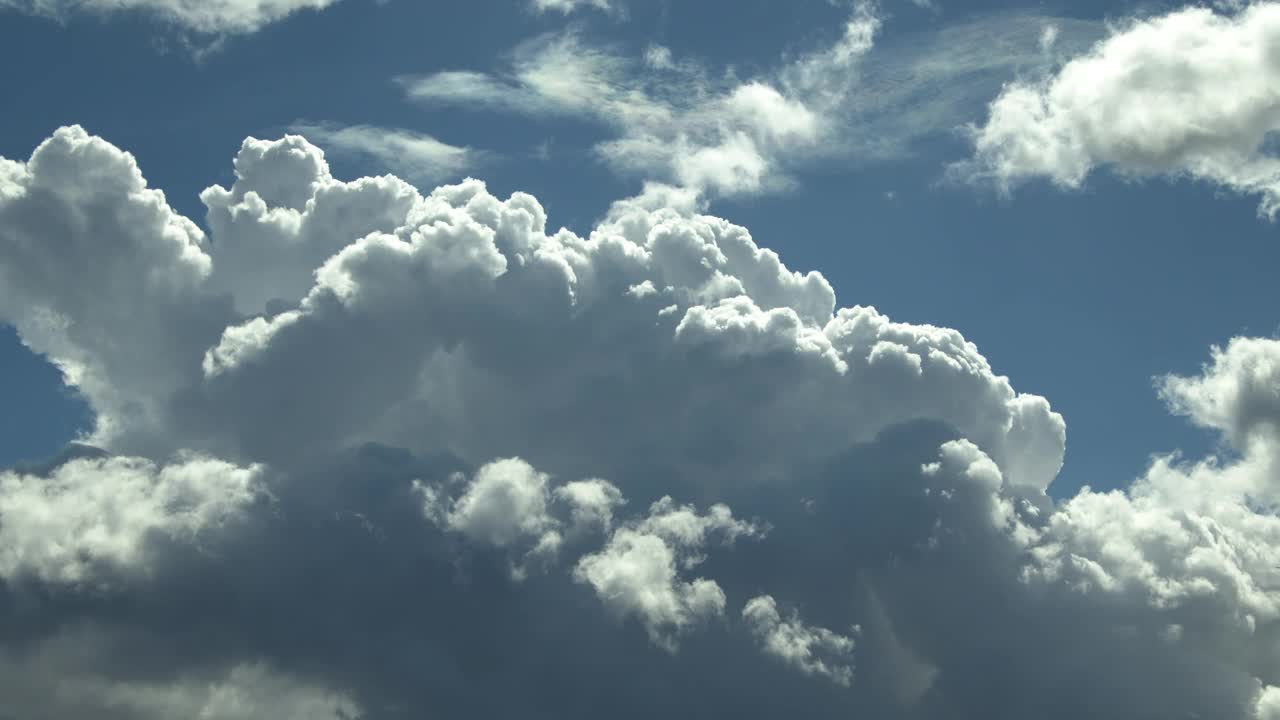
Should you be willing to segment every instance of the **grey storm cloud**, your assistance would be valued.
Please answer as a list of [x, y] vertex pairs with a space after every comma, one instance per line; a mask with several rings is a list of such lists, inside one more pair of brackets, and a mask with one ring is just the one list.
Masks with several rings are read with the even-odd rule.
[[1223, 439], [1220, 453], [1198, 460], [1161, 456], [1126, 489], [1053, 500], [1045, 493], [1062, 464], [1066, 425], [1042, 397], [1018, 393], [957, 330], [894, 322], [871, 307], [840, 308], [821, 274], [793, 272], [743, 228], [651, 195], [617, 203], [586, 236], [550, 228], [543, 206], [523, 192], [501, 200], [476, 179], [422, 193], [395, 177], [335, 180], [321, 151], [299, 136], [245, 142], [234, 162], [235, 183], [204, 191], [208, 232], [173, 211], [127, 153], [75, 126], [58, 130], [25, 161], [0, 160], [0, 319], [60, 369], [97, 415], [87, 445], [47, 465], [0, 472], [0, 695], [15, 718], [294, 718], [650, 717], [1129, 718], [1276, 718], [1280, 703], [1280, 575], [1278, 341], [1240, 338], [1215, 351], [1200, 376], [1164, 378], [1159, 391], [1172, 410]]

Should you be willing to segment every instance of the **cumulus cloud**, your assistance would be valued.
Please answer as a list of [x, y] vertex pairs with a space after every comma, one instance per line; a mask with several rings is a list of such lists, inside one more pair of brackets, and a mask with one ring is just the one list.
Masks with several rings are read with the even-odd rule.
[[99, 569], [146, 570], [147, 541], [156, 534], [183, 541], [197, 541], [202, 533], [216, 531], [243, 511], [257, 494], [260, 468], [239, 468], [217, 460], [194, 458], [162, 467], [138, 458], [75, 459], [44, 477], [10, 471], [0, 474], [0, 578], [19, 581], [28, 575], [45, 582], [68, 583], [94, 582]]
[[522, 549], [524, 560], [512, 566], [513, 577], [522, 578], [528, 573], [527, 563], [554, 559], [565, 541], [565, 531], [575, 540], [590, 531], [607, 531], [612, 524], [614, 508], [626, 503], [621, 492], [609, 482], [601, 479], [578, 480], [552, 488], [549, 477], [517, 457], [488, 463], [478, 470], [472, 479], [455, 475], [451, 484], [465, 486], [459, 497], [449, 497], [449, 488], [419, 482], [414, 486], [422, 497], [424, 512], [429, 519], [479, 545], [502, 549]]
[[[370, 232], [336, 253], [315, 272], [317, 284], [292, 308], [229, 326], [209, 346], [201, 365], [209, 414], [262, 418], [262, 425], [218, 426], [227, 443], [245, 448], [260, 444], [273, 460], [312, 445], [375, 439], [424, 451], [446, 449], [482, 460], [515, 454], [558, 475], [619, 479], [638, 468], [619, 459], [645, 448], [645, 463], [676, 470], [677, 480], [702, 467], [710, 477], [783, 475], [766, 448], [781, 435], [801, 453], [822, 454], [836, 438], [869, 439], [887, 425], [935, 415], [962, 428], [1006, 467], [1014, 483], [1044, 488], [1061, 465], [1064, 424], [1039, 398], [1018, 395], [956, 331], [893, 323], [870, 307], [833, 311], [834, 293], [819, 273], [793, 273], [741, 228], [711, 217], [627, 205], [586, 239], [565, 231], [547, 235], [545, 211], [527, 194], [499, 201], [475, 181], [443, 187], [417, 200], [394, 233]], [[263, 405], [265, 383], [294, 399], [289, 420], [266, 421], [279, 408]], [[743, 396], [734, 384], [752, 377], [761, 384], [790, 383], [792, 391]], [[602, 316], [619, 326], [584, 355], [579, 338], [595, 332]], [[571, 455], [550, 451], [557, 443], [538, 429], [577, 437], [581, 448]], [[637, 420], [648, 413], [669, 417], [667, 427]], [[592, 377], [602, 384], [597, 392], [580, 391]], [[902, 382], [918, 385], [908, 392], [888, 389]], [[382, 198], [398, 198], [399, 187], [388, 187]], [[727, 422], [733, 433], [706, 429]], [[346, 412], [329, 412], [338, 396]], [[258, 205], [260, 219], [277, 212]], [[541, 418], [554, 411], [556, 429]], [[314, 347], [349, 348], [315, 354]], [[261, 224], [246, 212], [239, 221]]]
[[1260, 338], [1234, 338], [1225, 349], [1216, 347], [1212, 349], [1212, 361], [1200, 376], [1192, 377], [1167, 376], [1160, 383], [1161, 394], [1176, 413], [1187, 416], [1198, 425], [1220, 431], [1237, 449], [1248, 450], [1251, 443], [1257, 440], [1265, 444], [1280, 436], [1280, 341]]
[[[376, 440], [424, 451], [451, 450], [481, 462], [515, 454], [559, 476], [620, 478], [638, 468], [628, 457], [683, 478], [785, 477], [768, 444], [783, 441], [801, 456], [819, 458], [833, 446], [870, 439], [887, 426], [929, 417], [953, 425], [992, 456], [1013, 484], [1043, 489], [1061, 466], [1064, 426], [1041, 398], [1018, 394], [956, 330], [894, 323], [870, 307], [835, 308], [835, 294], [821, 274], [792, 272], [739, 226], [658, 201], [622, 203], [589, 237], [547, 231], [545, 210], [528, 194], [499, 201], [474, 180], [423, 194], [392, 176], [336, 181], [319, 150], [296, 135], [276, 141], [246, 140], [235, 162], [236, 183], [204, 191], [210, 237], [168, 208], [159, 192], [147, 188], [131, 157], [77, 128], [61, 130], [23, 163], [6, 162], [0, 193], [4, 316], [33, 348], [61, 364], [99, 414], [94, 441], [117, 452], [169, 453], [189, 447], [277, 463], [304, 450]], [[559, 432], [578, 440], [575, 453], [555, 452]], [[741, 381], [789, 391], [742, 394]], [[51, 225], [62, 228], [53, 243], [39, 241]], [[75, 275], [64, 273], [67, 263], [84, 265]]]
[[[32, 349], [55, 361], [97, 414], [91, 439], [105, 450], [0, 476], [0, 692], [28, 716], [52, 706], [61, 718], [205, 714], [341, 717], [544, 717], [713, 715], [839, 717], [1270, 717], [1280, 679], [1280, 524], [1276, 512], [1276, 341], [1238, 339], [1217, 350], [1201, 374], [1159, 383], [1170, 408], [1222, 437], [1222, 450], [1206, 458], [1160, 457], [1126, 489], [1052, 500], [1046, 492], [1062, 463], [1066, 425], [1043, 398], [1018, 392], [959, 331], [895, 322], [870, 306], [841, 307], [821, 274], [794, 272], [740, 226], [699, 212], [689, 193], [667, 186], [617, 204], [586, 236], [552, 228], [539, 201], [523, 192], [499, 199], [475, 179], [422, 192], [395, 177], [336, 180], [318, 148], [299, 136], [245, 142], [234, 161], [235, 182], [204, 191], [208, 233], [172, 210], [128, 154], [79, 128], [62, 128], [23, 161], [0, 160], [0, 314]], [[90, 636], [82, 654], [58, 655], [61, 638]], [[775, 107], [753, 91], [742, 101], [766, 117]]]
[[806, 674], [823, 676], [840, 685], [848, 686], [853, 680], [853, 667], [847, 663], [854, 649], [854, 641], [851, 637], [838, 634], [824, 628], [804, 625], [797, 611], [787, 618], [783, 617], [774, 598], [764, 594], [748, 601], [741, 614], [760, 644], [763, 652], [774, 657]]
[[212, 268], [203, 231], [169, 207], [162, 192], [148, 187], [132, 156], [76, 127], [62, 128], [39, 146], [26, 163], [0, 162], [0, 314], [0, 319], [15, 326], [28, 347], [51, 358], [95, 408], [99, 440], [132, 427], [158, 429], [165, 421], [164, 396], [195, 381], [188, 363], [202, 354], [200, 337], [231, 320], [228, 308], [202, 290]]
[[1045, 178], [1065, 188], [1079, 188], [1093, 171], [1102, 167], [1132, 178], [1184, 176], [1204, 180], [1234, 191], [1261, 196], [1260, 214], [1273, 218], [1280, 207], [1280, 162], [1271, 151], [1270, 135], [1279, 129], [1280, 102], [1272, 88], [1280, 71], [1272, 49], [1280, 38], [1280, 4], [1259, 2], [1236, 8], [1188, 8], [1122, 25], [1087, 52], [1074, 57], [1044, 81], [1010, 83], [991, 104], [986, 122], [974, 129], [975, 157], [955, 168], [958, 173], [1008, 190], [1032, 178]]
[[299, 10], [319, 10], [335, 4], [338, 0], [0, 0], [0, 9], [10, 9], [62, 19], [78, 14], [96, 14], [103, 15], [128, 11], [146, 14], [183, 29], [205, 34], [237, 34], [254, 32], [266, 25], [283, 19]]
[[619, 616], [637, 616], [653, 643], [674, 653], [678, 647], [678, 637], [692, 625], [723, 614], [726, 601], [724, 592], [716, 582], [705, 578], [683, 579], [680, 574], [702, 563], [701, 551], [713, 537], [731, 545], [739, 537], [760, 535], [764, 531], [753, 524], [735, 519], [727, 505], [714, 505], [704, 516], [691, 506], [677, 506], [670, 497], [664, 497], [652, 505], [646, 518], [616, 530], [602, 551], [582, 557], [573, 571], [576, 579], [591, 586], [604, 602]]
[[[1258, 381], [1258, 374], [1280, 355], [1276, 341], [1238, 339], [1215, 355], [1201, 378], [1171, 378], [1164, 383], [1164, 393], [1174, 409], [1218, 430], [1226, 441], [1247, 438], [1236, 453], [1189, 462], [1175, 455], [1156, 457], [1147, 472], [1125, 489], [1099, 493], [1087, 488], [1047, 512], [1003, 492], [990, 493], [1000, 483], [997, 471], [974, 449], [943, 445], [941, 462], [926, 471], [963, 480], [974, 502], [965, 522], [943, 523], [943, 541], [991, 527], [1004, 545], [1026, 552], [1016, 563], [1019, 581], [1037, 604], [1111, 635], [1094, 643], [1071, 644], [1055, 637], [1059, 649], [1082, 656], [1098, 653], [1102, 644], [1119, 648], [1123, 656], [1154, 663], [1149, 672], [1129, 673], [1123, 694], [1075, 703], [1081, 708], [1107, 703], [1141, 703], [1164, 714], [1186, 711], [1230, 717], [1251, 717], [1250, 708], [1268, 702], [1263, 686], [1274, 684], [1278, 656], [1274, 644], [1280, 630], [1280, 569], [1273, 560], [1280, 534], [1274, 487], [1277, 435], [1249, 433], [1275, 389], [1273, 382]], [[1153, 673], [1195, 677], [1196, 690], [1170, 693], [1156, 701], [1158, 687], [1170, 687]], [[942, 494], [947, 503], [970, 502], [955, 494]], [[1172, 659], [1149, 661], [1149, 655], [1172, 652]], [[1231, 399], [1197, 406], [1197, 401]]]
[[272, 142], [246, 138], [234, 162], [236, 180], [230, 189], [214, 185], [200, 195], [208, 210], [207, 223], [216, 239], [219, 262], [209, 285], [216, 291], [229, 292], [237, 308], [245, 313], [261, 313], [274, 300], [291, 306], [310, 290], [315, 268], [357, 236], [393, 228], [414, 203], [418, 193], [411, 185], [393, 176], [364, 178], [348, 184], [334, 179], [322, 152], [300, 136], [290, 135]]
[[449, 509], [441, 508], [438, 493], [422, 485], [427, 516], [436, 516], [448, 527], [465, 535], [475, 541], [498, 547], [506, 547], [525, 537], [540, 541], [551, 538], [551, 542], [559, 542], [550, 534], [554, 521], [548, 514], [549, 493], [547, 475], [538, 472], [518, 458], [491, 463], [481, 468], [462, 496], [452, 503]]
[[1280, 688], [1272, 686], [1264, 689], [1259, 696], [1255, 713], [1257, 720], [1275, 720], [1275, 718], [1280, 718]]

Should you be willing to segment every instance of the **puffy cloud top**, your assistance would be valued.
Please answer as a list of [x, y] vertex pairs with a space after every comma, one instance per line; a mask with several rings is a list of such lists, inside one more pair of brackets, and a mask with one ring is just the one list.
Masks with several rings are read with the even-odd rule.
[[1234, 338], [1225, 349], [1214, 347], [1212, 362], [1201, 376], [1191, 378], [1174, 376], [1164, 378], [1160, 387], [1162, 394], [1175, 412], [1189, 416], [1197, 424], [1220, 431], [1238, 448], [1245, 449], [1249, 442], [1260, 436], [1263, 441], [1275, 442], [1275, 438], [1280, 435], [1280, 341], [1260, 338]]
[[1184, 175], [1204, 179], [1234, 190], [1261, 196], [1260, 213], [1272, 218], [1280, 208], [1280, 163], [1267, 149], [1269, 136], [1280, 129], [1280, 58], [1275, 51], [1280, 42], [1280, 4], [1259, 1], [1237, 9], [1188, 8], [1121, 26], [1088, 52], [1069, 61], [1043, 82], [1012, 82], [991, 104], [988, 122], [975, 130], [975, 160], [958, 168], [963, 173], [992, 180], [1006, 189], [1030, 178], [1043, 177], [1066, 187], [1079, 187], [1094, 168], [1107, 167], [1129, 176]]
[[[0, 475], [0, 693], [23, 714], [65, 717], [420, 717], [580, 717], [615, 708], [619, 717], [710, 715], [838, 717], [1272, 717], [1280, 678], [1280, 521], [1275, 514], [1277, 342], [1234, 340], [1195, 378], [1166, 378], [1161, 390], [1173, 409], [1222, 434], [1230, 451], [1196, 461], [1161, 456], [1126, 490], [1052, 500], [1045, 492], [1062, 465], [1066, 425], [1043, 398], [1019, 393], [958, 330], [895, 322], [870, 306], [840, 307], [822, 274], [794, 272], [739, 225], [698, 212], [690, 194], [667, 186], [618, 204], [586, 235], [553, 228], [534, 196], [496, 197], [476, 179], [421, 192], [395, 177], [337, 180], [318, 149], [299, 136], [245, 142], [235, 162], [236, 182], [205, 191], [208, 236], [147, 186], [132, 156], [79, 128], [61, 128], [25, 161], [0, 160], [0, 318], [60, 367], [98, 415], [91, 439], [108, 453]], [[766, 115], [785, 107], [762, 88], [741, 100]]]
[[[773, 596], [763, 595], [748, 600], [742, 613], [751, 630], [761, 644], [765, 653], [775, 657], [805, 673], [826, 676], [838, 684], [848, 686], [853, 680], [853, 668], [846, 664], [839, 664], [842, 658], [852, 655], [855, 640], [824, 628], [805, 626], [797, 613], [788, 619], [784, 619]], [[826, 654], [835, 659], [823, 659]]]
[[194, 458], [162, 468], [138, 458], [76, 459], [55, 469], [47, 478], [13, 471], [0, 473], [0, 578], [12, 581], [29, 576], [52, 583], [110, 582], [111, 570], [145, 571], [148, 565], [147, 544], [156, 535], [186, 540], [197, 540], [202, 533], [216, 532], [243, 512], [262, 489], [259, 467], [239, 468], [217, 460]]

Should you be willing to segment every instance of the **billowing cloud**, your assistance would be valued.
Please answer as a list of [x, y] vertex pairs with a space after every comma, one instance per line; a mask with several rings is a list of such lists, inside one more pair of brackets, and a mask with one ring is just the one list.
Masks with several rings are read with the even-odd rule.
[[[518, 579], [527, 575], [529, 564], [554, 560], [565, 542], [579, 540], [584, 533], [607, 531], [613, 522], [613, 509], [626, 503], [620, 491], [608, 481], [595, 479], [573, 481], [553, 488], [548, 475], [538, 471], [518, 457], [487, 463], [471, 479], [456, 474], [446, 486], [418, 483], [414, 486], [422, 498], [424, 513], [428, 519], [478, 545], [507, 550], [519, 550], [524, 557], [512, 566], [512, 575]], [[461, 493], [454, 497], [450, 495], [451, 486], [462, 486]]]
[[237, 308], [247, 313], [260, 313], [272, 300], [294, 305], [311, 287], [315, 268], [355, 237], [376, 231], [393, 229], [413, 205], [418, 195], [411, 185], [393, 176], [361, 179], [349, 184], [333, 179], [323, 153], [300, 136], [292, 135], [273, 141], [246, 138], [234, 162], [236, 180], [230, 189], [214, 185], [200, 195], [208, 210], [207, 223], [218, 242], [219, 264], [210, 284], [215, 291], [229, 292]]
[[1275, 718], [1280, 718], [1280, 688], [1276, 687], [1267, 687], [1260, 695], [1258, 699], [1255, 714], [1258, 720], [1275, 720]]
[[1280, 4], [1259, 1], [1238, 9], [1189, 8], [1119, 26], [1089, 51], [1071, 59], [1044, 81], [1010, 83], [991, 104], [986, 122], [974, 130], [975, 157], [955, 170], [973, 179], [988, 180], [1007, 190], [1032, 178], [1045, 178], [1063, 187], [1079, 188], [1094, 169], [1105, 168], [1129, 177], [1184, 176], [1204, 180], [1234, 191], [1261, 196], [1260, 214], [1273, 218], [1280, 207], [1280, 161], [1275, 157], [1270, 136], [1280, 128], [1280, 99], [1274, 91], [1280, 67], [1272, 50], [1280, 40]]
[[774, 598], [764, 594], [748, 601], [741, 614], [765, 653], [774, 657], [806, 674], [826, 676], [837, 684], [848, 686], [853, 680], [853, 668], [848, 663], [855, 645], [852, 637], [838, 634], [825, 628], [806, 626], [796, 612], [787, 618], [783, 617]]
[[146, 14], [183, 29], [206, 34], [227, 34], [250, 33], [301, 10], [319, 10], [334, 4], [340, 0], [0, 0], [0, 10], [9, 9], [58, 18], [65, 18], [77, 14], [108, 14], [128, 11]]
[[1280, 342], [1273, 339], [1249, 338], [1234, 338], [1225, 349], [1213, 347], [1212, 362], [1199, 377], [1167, 376], [1160, 384], [1161, 393], [1175, 412], [1188, 416], [1196, 425], [1220, 431], [1237, 449], [1246, 450], [1256, 441], [1266, 444], [1280, 436]]
[[[208, 414], [260, 419], [260, 423], [222, 424], [200, 436], [276, 460], [311, 447], [374, 439], [423, 451], [448, 450], [481, 460], [515, 454], [558, 476], [620, 478], [638, 470], [623, 455], [686, 479], [704, 471], [710, 477], [785, 477], [769, 448], [778, 441], [816, 460], [834, 443], [871, 438], [887, 425], [933, 416], [958, 426], [998, 460], [1016, 484], [1043, 489], [1062, 463], [1063, 423], [1040, 398], [1018, 395], [956, 331], [894, 323], [869, 307], [834, 312], [834, 293], [820, 274], [791, 272], [741, 228], [715, 218], [624, 205], [589, 237], [545, 232], [545, 212], [530, 195], [498, 200], [473, 180], [422, 196], [394, 232], [370, 232], [341, 250], [315, 271], [316, 285], [292, 308], [231, 325], [209, 344], [201, 364]], [[594, 336], [604, 316], [617, 328], [583, 353], [580, 337]], [[740, 394], [738, 381], [791, 389], [784, 393]], [[552, 450], [558, 433], [575, 438], [580, 447], [569, 455]], [[294, 399], [286, 409], [268, 400], [266, 385]], [[381, 207], [390, 207], [401, 187], [387, 187]], [[268, 221], [277, 209], [258, 206], [258, 217]], [[591, 393], [580, 390], [594, 376], [602, 385]], [[641, 420], [651, 414], [668, 419], [660, 425]], [[266, 224], [245, 213], [240, 222]]]
[[28, 347], [53, 359], [96, 410], [99, 441], [132, 427], [147, 436], [165, 424], [164, 397], [197, 380], [199, 372], [187, 365], [202, 355], [200, 336], [215, 331], [233, 317], [228, 307], [202, 290], [212, 270], [204, 233], [194, 223], [172, 211], [161, 191], [148, 188], [132, 156], [76, 127], [61, 129], [39, 147], [27, 163], [0, 162], [0, 319], [15, 326]]
[[739, 537], [759, 536], [764, 530], [752, 524], [735, 519], [727, 505], [715, 505], [703, 516], [691, 506], [679, 506], [668, 496], [654, 503], [646, 518], [616, 530], [600, 552], [582, 557], [574, 570], [575, 578], [590, 585], [613, 612], [623, 616], [633, 615], [639, 618], [653, 643], [675, 652], [678, 636], [691, 625], [724, 614], [725, 594], [715, 581], [704, 578], [682, 579], [679, 571], [692, 569], [703, 561], [702, 550], [713, 537], [731, 545]]
[[[698, 212], [688, 193], [670, 187], [619, 203], [586, 236], [553, 227], [534, 196], [495, 197], [476, 179], [423, 192], [392, 176], [340, 181], [306, 139], [246, 140], [235, 160], [233, 185], [205, 190], [208, 233], [172, 210], [128, 154], [79, 128], [62, 128], [24, 161], [0, 161], [0, 314], [31, 348], [57, 363], [98, 416], [90, 439], [104, 450], [0, 476], [0, 692], [18, 716], [99, 717], [448, 717], [861, 716], [893, 718], [1272, 717], [1280, 678], [1280, 523], [1276, 511], [1278, 341], [1238, 338], [1215, 352], [1199, 376], [1163, 379], [1159, 390], [1172, 409], [1220, 436], [1223, 449], [1206, 458], [1160, 457], [1126, 489], [1052, 500], [1046, 492], [1062, 464], [1066, 425], [1043, 398], [1018, 392], [959, 331], [895, 322], [869, 306], [841, 307], [821, 274], [793, 272], [740, 226]], [[764, 117], [781, 111], [767, 91], [746, 90], [741, 103]]]
[[238, 468], [216, 460], [193, 458], [160, 468], [140, 458], [75, 459], [43, 477], [11, 471], [0, 474], [0, 577], [11, 581], [30, 576], [48, 582], [70, 583], [93, 582], [99, 565], [128, 571], [147, 568], [146, 542], [155, 535], [196, 542], [202, 533], [218, 531], [254, 500], [258, 483], [258, 468]]

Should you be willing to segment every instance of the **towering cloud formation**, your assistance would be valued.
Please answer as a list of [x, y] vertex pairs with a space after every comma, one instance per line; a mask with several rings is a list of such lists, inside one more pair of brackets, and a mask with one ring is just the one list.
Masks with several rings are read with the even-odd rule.
[[1238, 339], [1217, 352], [1201, 377], [1165, 379], [1160, 389], [1173, 410], [1222, 435], [1231, 453], [1197, 462], [1162, 457], [1126, 491], [1082, 494], [1056, 505], [1045, 493], [1063, 461], [1065, 426], [1043, 398], [1017, 393], [956, 330], [895, 323], [870, 307], [840, 308], [821, 274], [793, 272], [742, 228], [657, 194], [618, 203], [588, 236], [548, 228], [545, 210], [528, 194], [499, 199], [474, 179], [423, 194], [393, 176], [341, 182], [304, 138], [244, 142], [232, 187], [205, 190], [209, 235], [171, 210], [127, 154], [78, 128], [61, 128], [24, 162], [0, 161], [0, 318], [61, 367], [98, 414], [91, 440], [109, 453], [0, 474], [0, 663], [0, 691], [19, 716], [96, 717], [442, 717], [869, 716], [894, 718], [1157, 717], [1272, 718], [1280, 679], [1280, 519], [1276, 518], [1278, 341]]
[[1088, 52], [1071, 60], [1044, 82], [1009, 84], [991, 105], [989, 119], [975, 134], [976, 158], [958, 170], [975, 177], [989, 179], [1007, 189], [1030, 178], [1043, 177], [1065, 187], [1079, 187], [1095, 168], [1108, 168], [1132, 177], [1187, 175], [1261, 197], [1260, 214], [1273, 218], [1280, 209], [1280, 161], [1276, 158], [1270, 136], [1280, 129], [1280, 96], [1275, 89], [1280, 79], [1280, 3], [1255, 2], [1220, 13], [1208, 8], [1186, 9], [1123, 26]]

